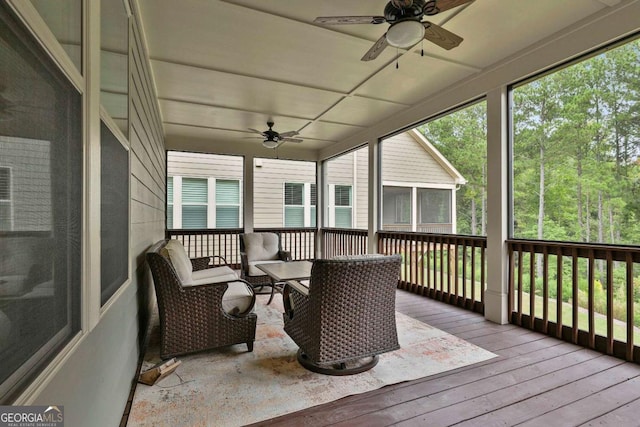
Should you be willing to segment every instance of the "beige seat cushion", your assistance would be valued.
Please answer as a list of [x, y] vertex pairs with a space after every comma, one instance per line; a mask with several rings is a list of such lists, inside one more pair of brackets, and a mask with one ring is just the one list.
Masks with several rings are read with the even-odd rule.
[[262, 260], [279, 260], [279, 236], [274, 233], [248, 233], [243, 235], [245, 251], [247, 255], [248, 262]]
[[234, 315], [246, 313], [251, 306], [253, 299], [253, 293], [244, 282], [229, 282], [227, 290], [223, 296], [222, 303], [223, 309], [228, 313]]
[[183, 286], [189, 286], [232, 281], [237, 280], [238, 276], [230, 267], [224, 266], [217, 267], [194, 271], [192, 274], [192, 280], [187, 283], [183, 283]]
[[253, 261], [248, 263], [249, 268], [248, 273], [249, 271], [249, 276], [262, 276], [266, 275], [266, 273], [258, 268], [257, 269], [256, 265], [261, 264], [267, 264], [282, 263], [285, 261], [277, 260], [264, 260], [260, 261]]
[[217, 267], [194, 271], [192, 274], [192, 281], [188, 283], [183, 283], [183, 286], [193, 286], [213, 283], [228, 282], [228, 287], [222, 298], [222, 306], [226, 313], [237, 315], [245, 313], [251, 306], [253, 298], [253, 293], [244, 282], [237, 281], [238, 275], [229, 267], [225, 266]]
[[193, 268], [190, 260], [181, 242], [177, 240], [173, 239], [167, 242], [167, 243], [161, 251], [161, 255], [170, 260], [176, 272], [178, 277], [182, 283], [190, 283], [192, 280], [192, 276]]

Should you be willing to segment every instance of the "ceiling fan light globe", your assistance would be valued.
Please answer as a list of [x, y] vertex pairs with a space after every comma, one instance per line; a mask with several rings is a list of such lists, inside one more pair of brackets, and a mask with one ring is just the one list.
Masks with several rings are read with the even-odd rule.
[[266, 148], [272, 149], [277, 147], [278, 143], [277, 141], [267, 139], [263, 141], [263, 146]]
[[413, 20], [405, 20], [392, 25], [387, 31], [386, 38], [389, 45], [399, 48], [408, 48], [416, 44], [424, 38], [425, 28], [421, 22]]

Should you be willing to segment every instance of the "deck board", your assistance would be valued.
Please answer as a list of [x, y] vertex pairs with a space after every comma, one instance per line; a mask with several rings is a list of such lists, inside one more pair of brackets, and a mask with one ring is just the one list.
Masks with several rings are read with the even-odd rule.
[[640, 365], [626, 362], [513, 325], [498, 325], [487, 321], [479, 314], [403, 291], [397, 291], [397, 310], [495, 353], [498, 357], [476, 364], [412, 381], [388, 386], [371, 392], [356, 395], [263, 422], [258, 425], [287, 426], [386, 426], [391, 425], [414, 426], [439, 426], [458, 425], [462, 426], [559, 425], [614, 425], [618, 427], [638, 422], [640, 407]]

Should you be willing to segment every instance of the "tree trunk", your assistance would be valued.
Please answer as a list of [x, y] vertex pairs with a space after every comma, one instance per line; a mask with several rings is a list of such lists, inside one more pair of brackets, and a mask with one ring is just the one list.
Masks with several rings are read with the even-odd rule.
[[477, 228], [476, 225], [476, 206], [475, 199], [471, 197], [471, 233], [472, 235], [476, 235]]
[[580, 238], [584, 235], [589, 233], [584, 233], [583, 209], [582, 200], [582, 184], [581, 180], [582, 176], [582, 167], [581, 156], [582, 155], [578, 154], [577, 165], [577, 210], [578, 223]]
[[[540, 167], [539, 190], [539, 201], [538, 224], [537, 236], [539, 241], [543, 239], [544, 216], [545, 210], [544, 202], [545, 188], [545, 160], [544, 156], [545, 154], [544, 143], [540, 143]], [[537, 277], [542, 277], [543, 273], [542, 268], [542, 257], [536, 257], [536, 271]]]
[[[603, 208], [602, 191], [598, 191], [598, 206], [597, 210], [598, 214], [598, 243], [603, 243]], [[598, 273], [601, 282], [606, 289], [607, 284], [604, 274], [604, 266], [602, 260], [598, 263]]]
[[608, 209], [609, 213], [609, 220], [610, 240], [609, 244], [615, 244], [615, 227], [613, 211], [613, 210], [610, 204]]
[[586, 243], [591, 241], [590, 234], [590, 219], [591, 217], [590, 213], [589, 200], [589, 195], [587, 192], [585, 204], [586, 214], [586, 228], [585, 239]]

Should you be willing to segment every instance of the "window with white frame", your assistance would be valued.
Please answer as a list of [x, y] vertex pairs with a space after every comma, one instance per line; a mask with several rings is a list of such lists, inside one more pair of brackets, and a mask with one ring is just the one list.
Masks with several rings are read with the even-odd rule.
[[202, 229], [207, 228], [208, 200], [208, 183], [206, 178], [190, 178], [184, 177], [182, 180], [182, 228], [187, 229]]
[[334, 203], [333, 210], [334, 208], [335, 227], [342, 228], [352, 228], [352, 186], [348, 185], [335, 185], [334, 192]]
[[315, 227], [316, 223], [316, 209], [317, 197], [316, 184], [312, 183], [284, 183], [284, 219], [283, 223], [284, 227]]
[[8, 231], [12, 229], [12, 218], [11, 195], [11, 169], [7, 167], [0, 167], [0, 231]]
[[284, 183], [284, 227], [304, 227], [304, 204], [305, 194], [304, 190], [305, 184], [303, 183]]
[[167, 178], [167, 228], [172, 229], [237, 228], [241, 227], [241, 180], [214, 178], [201, 178], [174, 176]]
[[240, 224], [240, 184], [239, 180], [215, 179], [216, 187], [215, 197], [216, 211], [216, 218], [215, 220], [216, 228], [239, 228]]
[[9, 100], [8, 108], [0, 108], [0, 227], [0, 276], [3, 290], [0, 314], [0, 405], [10, 405], [81, 330], [82, 272], [84, 247], [83, 230], [86, 226], [83, 208], [83, 199], [87, 189], [84, 182], [83, 111], [82, 95], [25, 27], [7, 8], [6, 2], [0, 2], [0, 71], [3, 101]]

